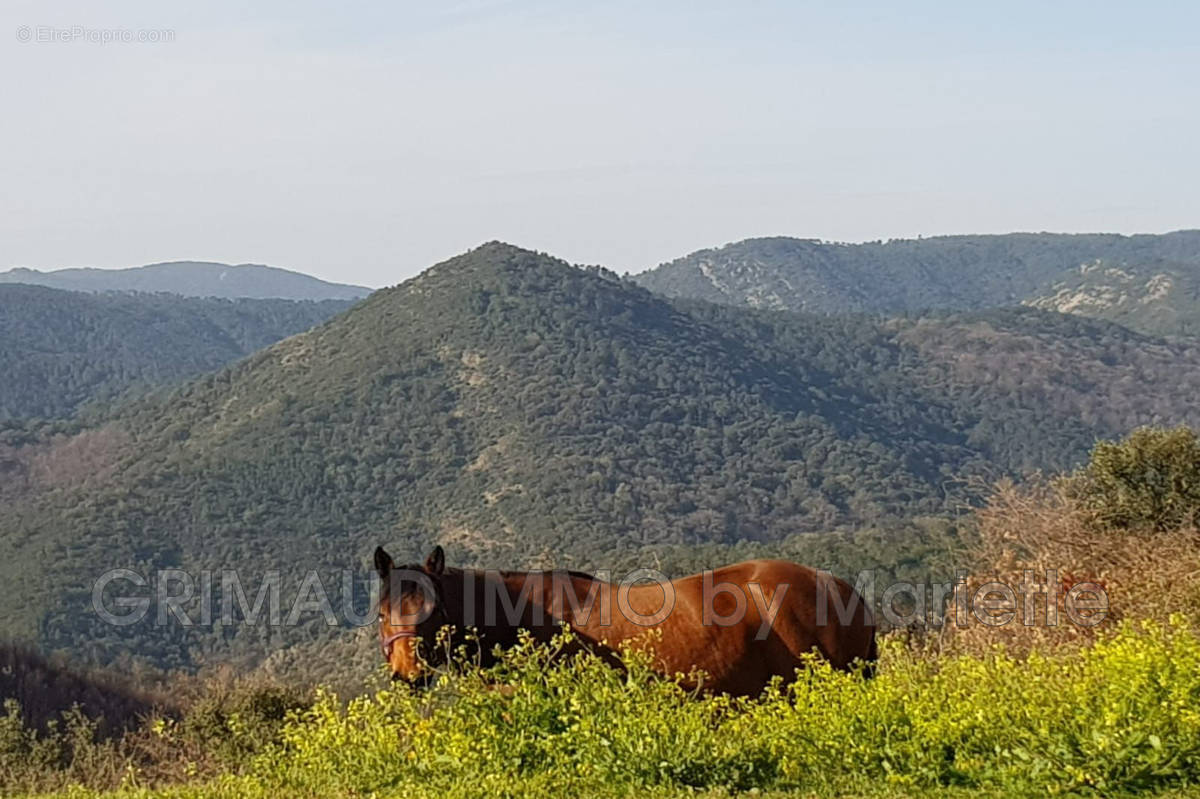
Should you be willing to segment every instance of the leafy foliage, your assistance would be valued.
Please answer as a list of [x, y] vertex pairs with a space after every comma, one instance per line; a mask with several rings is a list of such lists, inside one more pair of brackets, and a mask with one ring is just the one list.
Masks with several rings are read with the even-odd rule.
[[833, 794], [883, 784], [919, 789], [950, 785], [1046, 792], [1092, 789], [1105, 794], [1185, 784], [1200, 776], [1200, 642], [1181, 619], [1172, 626], [1131, 627], [1076, 654], [1013, 659], [1002, 653], [928, 661], [892, 646], [876, 679], [835, 671], [818, 661], [792, 685], [770, 691], [758, 702], [690, 696], [673, 683], [653, 679], [645, 661], [629, 655], [623, 674], [588, 656], [555, 665], [548, 649], [528, 647], [514, 651], [492, 674], [472, 670], [446, 679], [432, 698], [400, 688], [354, 702], [345, 710], [328, 696], [294, 721], [278, 750], [261, 756], [256, 771], [264, 784], [325, 793], [420, 787], [454, 793], [469, 786], [512, 786], [548, 774], [550, 784], [575, 795], [606, 785], [634, 793], [643, 788], [789, 789]]
[[[489, 671], [461, 663], [427, 693], [399, 686], [344, 703], [327, 692], [278, 723], [270, 713], [254, 723], [266, 743], [230, 725], [223, 735], [248, 745], [218, 776], [167, 794], [202, 796], [528, 796], [673, 796], [699, 792], [797, 792], [820, 797], [877, 793], [921, 795], [950, 788], [991, 791], [1010, 796], [1088, 792], [1108, 796], [1194, 785], [1200, 774], [1200, 641], [1180, 618], [1168, 624], [1128, 625], [1084, 650], [1016, 659], [997, 649], [985, 655], [925, 659], [893, 643], [884, 647], [882, 669], [874, 679], [832, 670], [818, 660], [790, 686], [776, 685], [755, 701], [693, 695], [651, 674], [645, 656], [628, 654], [622, 671], [586, 654], [565, 659], [548, 647], [520, 646]], [[30, 740], [0, 718], [0, 765], [29, 755]], [[132, 760], [126, 785], [155, 784]], [[175, 727], [155, 724], [161, 735], [175, 737]]]
[[1120, 442], [1101, 441], [1095, 446], [1088, 463], [1074, 479], [1071, 486], [1085, 508], [1091, 511], [1105, 525], [1122, 528], [1164, 531], [1185, 527], [1195, 527], [1200, 519], [1200, 440], [1194, 430], [1182, 427], [1173, 429], [1139, 428]]
[[[0, 774], [6, 789], [81, 781], [97, 786], [134, 786], [204, 780], [168, 794], [201, 796], [354, 795], [434, 796], [439, 795], [675, 795], [697, 791], [797, 791], [818, 795], [887, 791], [915, 794], [955, 787], [1023, 795], [1085, 791], [1106, 795], [1187, 786], [1200, 776], [1200, 639], [1179, 619], [1168, 625], [1127, 626], [1085, 650], [1015, 659], [1001, 652], [927, 660], [894, 644], [885, 648], [883, 669], [872, 681], [816, 663], [791, 686], [775, 686], [757, 700], [697, 697], [651, 674], [645, 657], [630, 653], [621, 672], [587, 654], [564, 660], [551, 649], [527, 645], [511, 651], [490, 671], [459, 663], [427, 694], [401, 686], [343, 703], [327, 692], [310, 705], [267, 690], [247, 692], [215, 714], [204, 704], [180, 721], [153, 720], [129, 741], [97, 745], [80, 717], [40, 737], [23, 728], [15, 704], [0, 719]], [[168, 774], [160, 771], [168, 751], [197, 759]], [[217, 771], [199, 770], [206, 757], [216, 762]], [[150, 748], [155, 738], [171, 750]]]

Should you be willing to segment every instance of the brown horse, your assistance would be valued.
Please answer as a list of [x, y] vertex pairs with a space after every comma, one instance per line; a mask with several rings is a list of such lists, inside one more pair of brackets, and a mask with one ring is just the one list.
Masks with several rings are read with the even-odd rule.
[[549, 641], [566, 623], [584, 646], [614, 660], [621, 643], [652, 647], [655, 669], [666, 676], [700, 672], [705, 676], [692, 687], [709, 692], [757, 696], [775, 675], [789, 681], [813, 650], [838, 669], [851, 669], [860, 661], [868, 669], [876, 657], [875, 627], [870, 609], [849, 584], [826, 573], [780, 559], [748, 561], [668, 582], [664, 580], [614, 583], [574, 571], [506, 572], [447, 568], [441, 546], [423, 564], [398, 567], [381, 547], [375, 551], [375, 563], [383, 582], [380, 604], [381, 647], [396, 680], [427, 681], [424, 663], [437, 664], [446, 647], [436, 646], [437, 631], [448, 624], [456, 631], [474, 630], [478, 638], [474, 654], [488, 666], [494, 648], [514, 646], [521, 630], [528, 630], [537, 641]]

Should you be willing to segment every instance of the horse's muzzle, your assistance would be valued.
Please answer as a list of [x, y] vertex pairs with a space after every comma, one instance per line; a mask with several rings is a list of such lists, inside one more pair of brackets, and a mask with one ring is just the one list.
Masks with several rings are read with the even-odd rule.
[[393, 672], [391, 678], [392, 682], [398, 682], [402, 681], [407, 682], [410, 686], [420, 689], [427, 689], [431, 687], [436, 680], [436, 675], [423, 670], [421, 673], [410, 679], [405, 677], [400, 672]]

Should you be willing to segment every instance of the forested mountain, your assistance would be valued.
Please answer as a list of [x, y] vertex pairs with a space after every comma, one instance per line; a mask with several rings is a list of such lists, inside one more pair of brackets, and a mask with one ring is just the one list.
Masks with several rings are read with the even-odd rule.
[[252, 264], [232, 265], [209, 262], [180, 261], [155, 264], [125, 269], [72, 268], [45, 272], [24, 268], [16, 268], [0, 274], [0, 283], [20, 283], [74, 291], [95, 292], [127, 291], [149, 293], [168, 293], [194, 297], [312, 300], [356, 300], [367, 296], [372, 290], [364, 287], [331, 283], [303, 274], [273, 267]]
[[281, 339], [310, 328], [351, 307], [348, 301], [229, 300], [185, 298], [171, 295], [89, 294], [22, 285], [0, 285], [0, 423], [32, 418], [66, 419], [88, 402], [110, 400], [128, 390], [147, 387], [215, 370]]
[[[1197, 313], [1193, 288], [1200, 279], [1200, 231], [1181, 231], [1162, 235], [1112, 235], [1014, 234], [995, 236], [953, 236], [856, 244], [842, 244], [781, 237], [744, 240], [721, 248], [700, 251], [636, 276], [637, 282], [661, 294], [749, 307], [835, 313], [858, 312], [898, 313], [934, 310], [975, 310], [1044, 301], [1064, 290], [1104, 297], [1114, 268], [1136, 276], [1139, 282], [1112, 295], [1113, 302], [1123, 293], [1155, 296], [1151, 302], [1180, 309], [1190, 319]], [[1176, 314], [1132, 307], [1112, 314], [1147, 333], [1178, 333]], [[1111, 302], [1060, 303], [1068, 312], [1101, 317], [1109, 316]], [[1087, 268], [1101, 261], [1101, 269]]]
[[14, 429], [0, 440], [0, 544], [9, 555], [0, 562], [0, 633], [105, 661], [123, 650], [167, 664], [190, 666], [213, 657], [256, 655], [337, 636], [312, 612], [295, 625], [103, 625], [91, 607], [93, 581], [109, 568], [239, 569], [251, 599], [266, 571], [282, 571], [284, 615], [308, 570], [319, 570], [335, 598], [348, 590], [339, 568], [365, 576], [372, 548], [385, 542], [406, 558], [437, 541], [447, 546], [452, 561], [492, 565], [655, 566], [676, 570], [750, 551], [796, 552], [823, 530], [874, 529], [853, 541], [861, 566], [906, 558], [896, 536], [903, 519], [954, 515], [972, 495], [966, 478], [1071, 466], [1099, 436], [1114, 437], [1141, 423], [1200, 425], [1200, 346], [1144, 337], [1115, 325], [1030, 308], [895, 319], [768, 312], [665, 299], [614, 275], [501, 244], [488, 244], [373, 296], [329, 323], [284, 341], [215, 374], [127, 404], [111, 419], [83, 429]]

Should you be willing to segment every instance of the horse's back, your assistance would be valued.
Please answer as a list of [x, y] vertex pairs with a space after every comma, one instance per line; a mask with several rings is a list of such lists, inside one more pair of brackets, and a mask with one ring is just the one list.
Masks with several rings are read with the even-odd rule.
[[[872, 613], [865, 600], [851, 585], [829, 573], [790, 561], [775, 559], [759, 559], [737, 563], [680, 580], [685, 592], [701, 591], [700, 602], [720, 602], [722, 586], [739, 590], [747, 600], [742, 610], [746, 618], [740, 632], [754, 640], [757, 655], [782, 647], [797, 665], [813, 649], [839, 669], [850, 667], [856, 660], [869, 661], [875, 658], [875, 627]], [[728, 611], [737, 598], [725, 600], [725, 606], [713, 608], [718, 613]], [[776, 658], [784, 656], [778, 652], [772, 652]]]
[[[621, 588], [610, 583], [601, 584], [618, 606], [605, 623], [603, 614], [571, 615], [572, 626], [587, 641], [611, 648], [623, 641], [642, 641], [656, 652], [659, 669], [666, 674], [687, 673], [698, 669], [709, 676], [702, 686], [708, 691], [755, 696], [776, 676], [789, 681], [814, 651], [837, 668], [850, 668], [856, 660], [874, 660], [874, 624], [864, 600], [846, 583], [828, 573], [789, 561], [763, 559], [737, 563], [671, 581], [669, 585], [650, 584]], [[577, 598], [584, 599], [594, 580], [580, 575], [574, 581]], [[625, 616], [626, 612], [638, 615], [639, 622]], [[649, 628], [659, 628], [647, 639]]]

